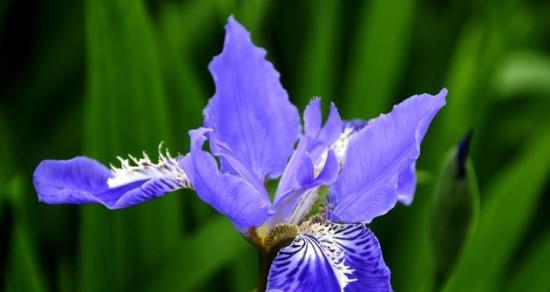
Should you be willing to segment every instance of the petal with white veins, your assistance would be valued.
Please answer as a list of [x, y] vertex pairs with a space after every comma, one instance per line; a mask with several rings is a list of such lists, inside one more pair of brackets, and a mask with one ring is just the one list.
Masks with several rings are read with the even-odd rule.
[[110, 209], [124, 208], [153, 199], [180, 188], [189, 188], [190, 184], [187, 176], [183, 170], [179, 167], [178, 158], [173, 158], [167, 153], [166, 155], [159, 152], [160, 157], [157, 163], [152, 162], [146, 154], [140, 159], [130, 158], [133, 163], [126, 159], [119, 158], [121, 166], [108, 168], [95, 160], [85, 157], [78, 157], [68, 160], [46, 160], [41, 162], [34, 172], [33, 181], [40, 201], [49, 204], [75, 204], [96, 203], [101, 204]]
[[390, 272], [383, 260], [379, 244], [373, 233], [361, 224], [337, 224], [326, 221], [321, 223], [306, 222], [301, 227], [301, 232], [291, 244], [281, 249], [276, 256], [272, 264], [268, 277], [267, 291], [371, 291], [382, 292], [391, 291], [390, 278]]

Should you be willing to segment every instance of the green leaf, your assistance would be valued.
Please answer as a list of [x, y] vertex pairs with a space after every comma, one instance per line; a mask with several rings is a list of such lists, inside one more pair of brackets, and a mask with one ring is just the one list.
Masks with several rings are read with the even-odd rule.
[[505, 285], [507, 287], [506, 292], [520, 292], [524, 291], [537, 292], [541, 292], [550, 291], [550, 277], [547, 276], [548, 271], [550, 271], [550, 231], [546, 231], [545, 233], [526, 249], [527, 253], [520, 262], [519, 266], [513, 271], [511, 280]]
[[3, 200], [4, 193], [3, 189], [7, 180], [9, 179], [11, 175], [13, 170], [13, 166], [12, 140], [10, 132], [8, 127], [4, 120], [3, 115], [0, 114], [0, 161], [2, 161], [2, 167], [0, 167], [0, 205]]
[[478, 228], [470, 243], [459, 260], [456, 269], [447, 282], [444, 291], [448, 292], [459, 291], [490, 291], [492, 285], [504, 270], [519, 242], [532, 216], [547, 179], [550, 165], [550, 128], [545, 127], [526, 145], [518, 159], [495, 178], [493, 183], [487, 189], [486, 193], [488, 198], [482, 207]]
[[302, 79], [296, 96], [297, 106], [300, 108], [304, 108], [308, 101], [315, 96], [321, 96], [324, 104], [327, 104], [333, 97], [333, 88], [336, 75], [335, 72], [336, 59], [340, 42], [340, 15], [342, 8], [342, 3], [336, 0], [321, 0], [316, 2], [316, 11], [308, 22], [312, 27], [311, 32], [307, 34], [302, 54], [301, 75]]
[[509, 97], [521, 94], [527, 94], [532, 93], [533, 96], [543, 95], [547, 97], [550, 96], [550, 57], [537, 52], [520, 51], [511, 54], [504, 60], [495, 76], [495, 89], [502, 97]]
[[[214, 31], [217, 23], [215, 18], [219, 12], [219, 1], [215, 0], [186, 2], [182, 5], [169, 2], [163, 3], [160, 14], [159, 37], [160, 48], [162, 51], [161, 58], [165, 82], [168, 93], [168, 100], [171, 107], [170, 123], [179, 126], [175, 129], [175, 136], [184, 151], [188, 151], [189, 139], [187, 131], [195, 128], [202, 124], [202, 109], [208, 97], [207, 85], [198, 77], [202, 76], [195, 63], [194, 56], [199, 48], [201, 37], [205, 32]], [[183, 203], [192, 205], [189, 211], [193, 214], [195, 221], [200, 223], [206, 221], [213, 211], [201, 201], [185, 198]], [[184, 194], [194, 195], [191, 191]]]
[[237, 15], [237, 19], [251, 32], [252, 36], [256, 36], [260, 37], [260, 28], [263, 20], [269, 7], [273, 2], [264, 0], [244, 0], [246, 1], [241, 1], [237, 7], [238, 8]]
[[[144, 291], [196, 291], [201, 284], [205, 283], [211, 279], [211, 275], [229, 263], [234, 261], [247, 250], [251, 248], [226, 218], [217, 218], [204, 225], [196, 234], [180, 243], [176, 248], [169, 251], [148, 265], [151, 268], [145, 272], [143, 277], [137, 277], [143, 281], [137, 283], [136, 287], [144, 288]], [[258, 271], [254, 270], [250, 273], [254, 274]]]
[[161, 54], [163, 68], [165, 72], [165, 80], [170, 93], [170, 103], [176, 105], [173, 110], [177, 111], [177, 115], [172, 115], [174, 123], [182, 126], [176, 132], [181, 133], [183, 137], [182, 145], [189, 145], [183, 141], [189, 141], [185, 130], [197, 127], [202, 121], [202, 109], [208, 96], [207, 86], [198, 78], [199, 74], [193, 65], [193, 56], [192, 52], [196, 51], [201, 32], [212, 31], [215, 21], [217, 1], [206, 0], [202, 1], [189, 2], [182, 6], [169, 2], [163, 4], [160, 15], [159, 38], [163, 54]]
[[235, 257], [235, 259], [230, 268], [232, 273], [231, 272], [231, 276], [232, 291], [253, 291], [257, 287], [258, 283], [258, 268], [259, 262], [258, 255], [256, 250], [250, 246], [250, 247], [244, 249], [244, 251], [239, 255]]
[[[85, 111], [84, 147], [86, 154], [106, 162], [114, 159], [116, 155], [128, 153], [139, 155], [143, 149], [154, 157], [158, 143], [163, 140], [172, 145], [167, 113], [156, 44], [151, 22], [142, 1], [128, 0], [86, 0], [87, 89], [88, 93]], [[139, 206], [123, 210], [111, 211], [99, 206], [87, 206], [82, 208], [80, 247], [81, 251], [80, 291], [119, 291], [130, 285], [134, 274], [157, 255], [178, 244], [182, 228], [179, 211], [180, 199], [176, 193]]]
[[25, 188], [25, 177], [21, 176], [16, 176], [7, 184], [7, 191], [10, 195], [8, 205], [13, 209], [13, 230], [11, 230], [11, 236], [8, 236], [11, 240], [8, 252], [8, 263], [6, 276], [6, 290], [10, 291], [31, 292], [43, 292], [47, 291], [47, 284], [42, 270], [40, 266], [36, 249], [35, 241], [29, 227], [29, 217], [24, 205], [24, 198], [28, 193]]
[[401, 71], [407, 50], [408, 41], [416, 4], [414, 0], [402, 0], [397, 5], [394, 1], [375, 0], [365, 3], [359, 14], [358, 32], [353, 43], [346, 87], [343, 95], [347, 100], [346, 111], [350, 117], [372, 117], [382, 112], [387, 111], [392, 103], [392, 98], [401, 75]]

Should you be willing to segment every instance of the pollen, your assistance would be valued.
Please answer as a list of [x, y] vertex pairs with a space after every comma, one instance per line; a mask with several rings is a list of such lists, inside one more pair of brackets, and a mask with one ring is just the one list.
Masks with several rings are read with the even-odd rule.
[[274, 226], [267, 236], [264, 241], [264, 247], [267, 252], [277, 251], [283, 247], [291, 243], [299, 234], [299, 230], [298, 226], [291, 224], [279, 224]]

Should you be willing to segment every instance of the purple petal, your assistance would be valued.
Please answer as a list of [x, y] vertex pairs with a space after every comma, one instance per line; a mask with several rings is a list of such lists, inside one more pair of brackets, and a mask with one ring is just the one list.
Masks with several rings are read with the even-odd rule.
[[320, 100], [317, 98], [310, 101], [304, 112], [304, 117], [305, 133], [300, 139], [299, 144], [289, 161], [281, 178], [275, 197], [275, 201], [280, 200], [283, 195], [287, 194], [291, 191], [301, 187], [300, 185], [296, 186], [293, 181], [296, 176], [300, 174], [298, 167], [304, 167], [304, 161], [311, 160], [313, 167], [318, 166], [323, 153], [329, 150], [329, 147], [340, 137], [342, 130], [342, 123], [337, 108], [332, 104], [328, 118], [321, 129], [321, 107]]
[[395, 204], [399, 200], [410, 202], [414, 191], [415, 179], [411, 172], [420, 153], [420, 143], [426, 132], [431, 121], [445, 103], [446, 90], [444, 89], [436, 96], [425, 94], [414, 96], [394, 107], [392, 112], [372, 120], [361, 130], [351, 137], [342, 171], [335, 184], [331, 186], [328, 198], [330, 220], [350, 223], [359, 222], [369, 222], [374, 218], [388, 212]]
[[301, 234], [290, 245], [280, 250], [272, 263], [268, 277], [268, 282], [267, 291], [271, 292], [278, 291], [341, 291], [344, 284], [340, 282], [338, 277], [334, 271], [337, 264], [332, 258], [325, 254], [325, 248], [317, 236], [306, 234]]
[[86, 157], [76, 157], [69, 160], [46, 160], [41, 162], [36, 169], [33, 176], [33, 180], [35, 188], [38, 194], [39, 201], [50, 204], [72, 204], [95, 203], [106, 204], [106, 201], [112, 201], [112, 198], [106, 197], [98, 197], [97, 195], [105, 192], [108, 188], [107, 180], [113, 175], [110, 170], [98, 162]]
[[210, 130], [202, 128], [190, 131], [192, 143], [191, 154], [180, 161], [180, 164], [187, 174], [196, 192], [201, 199], [210, 205], [222, 214], [228, 217], [241, 232], [245, 233], [249, 228], [261, 225], [265, 220], [269, 214], [270, 204], [269, 200], [252, 185], [248, 182], [239, 176], [226, 173], [220, 173], [217, 163], [212, 155], [202, 150], [202, 146], [206, 139], [205, 133]]
[[[335, 142], [340, 136], [342, 132], [342, 128], [343, 123], [336, 107], [334, 104], [331, 104], [330, 112], [325, 123], [322, 128], [315, 131], [307, 131], [307, 127], [305, 134], [310, 139], [311, 143], [308, 151], [315, 162], [327, 148]], [[315, 103], [311, 102], [306, 109], [312, 107], [316, 107], [315, 111], [319, 112], [320, 115], [321, 109], [320, 102], [318, 99]], [[307, 126], [308, 119], [307, 114], [305, 117], [305, 123]]]
[[390, 278], [390, 272], [384, 262], [378, 241], [370, 231], [360, 224], [335, 224], [328, 222], [310, 224], [305, 227], [301, 227], [301, 232], [290, 245], [281, 249], [277, 254], [271, 266], [268, 278], [267, 291], [391, 291]]
[[334, 224], [335, 228], [334, 240], [344, 252], [344, 263], [353, 270], [351, 277], [356, 280], [348, 284], [345, 291], [353, 291], [362, 292], [366, 291], [379, 292], [392, 291], [390, 280], [391, 273], [384, 261], [380, 245], [374, 234], [362, 224]]
[[412, 162], [408, 167], [403, 170], [399, 176], [398, 181], [398, 201], [406, 205], [411, 204], [414, 197], [414, 193], [416, 188], [416, 175], [415, 170], [416, 162]]
[[116, 169], [114, 172], [96, 161], [85, 157], [78, 157], [68, 160], [48, 160], [41, 162], [35, 171], [33, 181], [40, 201], [49, 204], [73, 204], [96, 203], [101, 204], [111, 209], [125, 208], [160, 196], [168, 192], [184, 187], [188, 187], [187, 177], [177, 165], [174, 159], [166, 159], [157, 165], [146, 161], [147, 168], [140, 166]]
[[332, 184], [337, 177], [339, 169], [338, 160], [332, 151], [328, 151], [327, 158], [323, 170], [315, 177], [312, 163], [310, 159], [304, 159], [302, 166], [298, 168], [296, 186], [286, 194], [282, 196], [274, 204], [275, 213], [269, 218], [269, 225], [273, 226], [279, 223], [299, 224], [309, 213], [312, 207], [319, 197], [319, 190], [320, 186], [324, 186]]
[[[204, 111], [206, 127], [214, 129], [213, 134], [210, 138], [212, 152], [217, 156], [220, 151], [218, 144], [225, 143], [232, 149], [233, 157], [245, 165], [254, 173], [258, 180], [263, 182], [266, 177], [276, 177], [280, 175], [293, 149], [300, 132], [300, 123], [297, 109], [289, 102], [287, 94], [279, 81], [279, 75], [271, 63], [265, 59], [265, 50], [254, 46], [246, 29], [230, 16], [226, 28], [226, 34], [223, 52], [214, 58], [209, 67], [215, 81], [216, 91]], [[222, 161], [224, 166], [227, 161]]]
[[[237, 158], [232, 150], [228, 145], [224, 143], [218, 142], [217, 145], [218, 152], [217, 153], [218, 158], [223, 162], [225, 162], [226, 168], [222, 165], [223, 172], [240, 176], [249, 183], [254, 186], [257, 192], [261, 193], [266, 200], [270, 200], [269, 195], [262, 182], [255, 175], [252, 171]], [[211, 132], [206, 133], [209, 137], [213, 137], [215, 135]], [[202, 143], [200, 147], [198, 148], [202, 147]]]

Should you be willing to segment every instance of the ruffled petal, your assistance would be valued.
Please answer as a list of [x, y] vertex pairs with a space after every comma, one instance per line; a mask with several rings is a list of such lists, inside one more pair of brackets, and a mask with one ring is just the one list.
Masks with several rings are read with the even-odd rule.
[[414, 164], [420, 153], [420, 144], [427, 130], [430, 123], [439, 110], [445, 105], [445, 97], [447, 92], [444, 88], [438, 95], [424, 94], [412, 97], [394, 107], [392, 112], [372, 120], [362, 129], [351, 137], [346, 152], [346, 156], [341, 173], [336, 181], [330, 188], [328, 199], [329, 220], [349, 223], [360, 222], [369, 222], [374, 218], [388, 212], [400, 200], [406, 203], [411, 203], [415, 183], [414, 170]]
[[68, 160], [46, 160], [41, 162], [34, 172], [33, 180], [40, 201], [49, 204], [73, 204], [96, 203], [101, 204], [111, 209], [123, 208], [147, 201], [180, 188], [189, 187], [189, 182], [187, 176], [179, 166], [176, 159], [162, 155], [158, 163], [154, 163], [146, 156], [139, 160], [132, 158], [136, 165], [131, 165], [127, 159], [121, 159], [122, 166], [118, 168], [113, 166], [111, 170], [95, 160], [84, 157], [78, 157]]
[[301, 227], [301, 232], [290, 245], [281, 249], [277, 254], [271, 266], [268, 278], [267, 291], [361, 291], [365, 292], [374, 291], [391, 291], [390, 278], [390, 271], [384, 262], [378, 241], [372, 233], [361, 224], [336, 224], [325, 221], [318, 223], [307, 222]]
[[[263, 182], [266, 177], [279, 177], [293, 149], [300, 132], [300, 122], [297, 110], [289, 101], [287, 93], [280, 83], [278, 73], [270, 62], [265, 59], [265, 50], [254, 46], [246, 29], [231, 16], [226, 26], [226, 34], [223, 52], [214, 58], [209, 67], [215, 81], [216, 91], [204, 111], [206, 127], [214, 129], [213, 135], [209, 139], [213, 154], [220, 155], [219, 143], [226, 143], [232, 150], [232, 155], [253, 172], [259, 181]], [[235, 167], [229, 162], [222, 158], [222, 165], [224, 170], [231, 170]]]
[[222, 214], [228, 217], [239, 230], [244, 233], [250, 228], [259, 226], [263, 223], [269, 214], [270, 208], [270, 201], [251, 184], [240, 176], [227, 173], [221, 173], [218, 168], [218, 164], [212, 155], [202, 149], [203, 144], [206, 140], [206, 133], [210, 131], [209, 129], [202, 128], [190, 131], [192, 143], [191, 148], [191, 154], [180, 161], [182, 167], [188, 175], [192, 185], [200, 198]]

